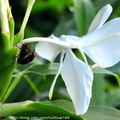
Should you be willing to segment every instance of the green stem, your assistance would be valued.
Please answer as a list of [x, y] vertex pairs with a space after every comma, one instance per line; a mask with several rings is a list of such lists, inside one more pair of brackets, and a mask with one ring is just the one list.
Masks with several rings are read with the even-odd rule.
[[24, 19], [23, 20], [20, 30], [15, 36], [14, 39], [14, 45], [17, 45], [22, 39], [23, 41], [24, 35], [24, 31], [29, 18], [31, 10], [32, 10], [33, 5], [35, 1], [36, 0], [28, 0], [28, 4], [27, 8]]
[[28, 5], [25, 15], [22, 25], [20, 31], [20, 33], [23, 33], [24, 31], [29, 18], [31, 10], [32, 10], [33, 5], [35, 1], [36, 0], [28, 0]]
[[14, 80], [14, 78], [13, 78], [9, 87], [2, 101], [3, 102], [7, 101], [6, 100], [12, 92], [19, 82], [21, 78], [23, 75], [22, 71], [21, 73], [17, 74], [17, 75]]
[[38, 99], [40, 99], [40, 93], [36, 86], [32, 81], [29, 76], [25, 75], [24, 76], [24, 77], [31, 87], [35, 92], [37, 96]]
[[16, 56], [16, 49], [14, 48], [12, 49], [9, 51], [8, 51], [5, 53], [1, 55], [0, 56], [1, 59], [0, 60], [1, 65], [0, 68], [0, 102], [3, 102], [4, 101], [4, 97], [8, 89], [11, 82], [12, 75], [14, 70], [15, 61], [16, 57], [15, 54]]

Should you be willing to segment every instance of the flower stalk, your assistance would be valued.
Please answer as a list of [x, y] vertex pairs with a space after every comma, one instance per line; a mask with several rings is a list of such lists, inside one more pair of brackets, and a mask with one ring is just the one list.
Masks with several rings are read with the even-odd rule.
[[25, 16], [22, 23], [20, 30], [18, 34], [16, 34], [14, 44], [17, 45], [22, 39], [23, 41], [24, 35], [24, 31], [28, 21], [32, 8], [34, 4], [35, 0], [28, 0], [27, 10], [26, 11]]
[[25, 29], [26, 25], [30, 15], [33, 5], [35, 1], [36, 0], [28, 0], [28, 5], [25, 15], [23, 22], [21, 26], [20, 33], [23, 33]]

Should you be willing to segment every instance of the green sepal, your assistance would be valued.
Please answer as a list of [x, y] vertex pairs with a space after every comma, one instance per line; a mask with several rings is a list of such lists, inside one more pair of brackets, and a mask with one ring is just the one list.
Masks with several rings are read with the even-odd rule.
[[12, 49], [1, 55], [0, 56], [0, 64], [1, 62], [0, 69], [0, 102], [3, 102], [3, 99], [8, 89], [11, 82], [11, 80], [14, 69], [16, 57], [16, 52], [17, 52], [16, 48], [12, 48]]
[[18, 32], [20, 33], [17, 33], [14, 37], [14, 45], [16, 45], [21, 41], [24, 39], [24, 32], [22, 33]]
[[10, 40], [11, 46], [13, 46], [14, 40], [14, 28], [15, 26], [13, 17], [12, 16], [9, 20], [9, 24], [10, 36]]
[[5, 33], [0, 33], [0, 55], [4, 54], [4, 53], [10, 49], [10, 43], [9, 34]]

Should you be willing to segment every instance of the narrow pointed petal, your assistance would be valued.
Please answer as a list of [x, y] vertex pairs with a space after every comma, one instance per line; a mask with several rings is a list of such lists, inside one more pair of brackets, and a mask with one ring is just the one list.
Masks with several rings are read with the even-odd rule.
[[89, 28], [88, 33], [89, 33], [100, 28], [106, 21], [110, 15], [112, 11], [112, 8], [110, 4], [108, 4], [101, 9], [99, 11], [92, 22]]
[[71, 50], [67, 50], [64, 62], [62, 67], [61, 74], [62, 77], [64, 81], [68, 92], [72, 100], [75, 107], [75, 110], [77, 115], [82, 114], [84, 114], [87, 110], [89, 106], [91, 96], [92, 92], [91, 94], [92, 89], [93, 75], [91, 69], [89, 72], [88, 69], [85, 63], [81, 61], [77, 58], [76, 57]]
[[104, 26], [97, 30], [83, 37], [79, 42], [83, 49], [86, 54], [98, 65], [102, 67], [110, 67], [114, 65], [118, 62], [120, 61], [120, 26], [119, 28], [120, 22], [120, 18], [115, 18], [117, 19], [114, 19], [110, 21], [105, 24], [104, 25]]
[[58, 77], [61, 71], [62, 65], [62, 64], [64, 57], [65, 51], [62, 51], [60, 61], [60, 65], [57, 73], [56, 74], [52, 84], [50, 88], [49, 95], [49, 99], [51, 100], [54, 88]]

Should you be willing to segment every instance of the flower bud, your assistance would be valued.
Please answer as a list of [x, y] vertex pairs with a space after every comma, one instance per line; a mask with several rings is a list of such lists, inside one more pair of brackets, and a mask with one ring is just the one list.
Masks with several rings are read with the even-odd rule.
[[0, 22], [1, 32], [6, 33], [8, 34], [9, 32], [9, 27], [8, 22], [7, 11], [6, 4], [5, 0], [0, 0]]

